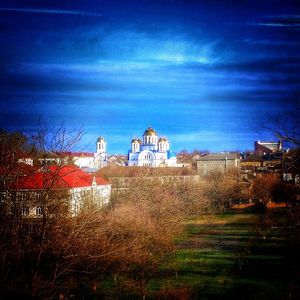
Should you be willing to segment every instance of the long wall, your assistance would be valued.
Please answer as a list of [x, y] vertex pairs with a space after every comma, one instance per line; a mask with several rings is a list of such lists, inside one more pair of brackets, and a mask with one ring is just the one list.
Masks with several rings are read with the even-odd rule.
[[147, 180], [150, 182], [158, 180], [165, 183], [184, 182], [188, 182], [192, 183], [199, 182], [200, 180], [200, 176], [198, 175], [183, 175], [181, 176], [164, 176], [134, 177], [112, 177], [111, 176], [110, 181], [112, 185], [112, 189], [122, 189], [127, 188], [132, 184], [141, 180]]

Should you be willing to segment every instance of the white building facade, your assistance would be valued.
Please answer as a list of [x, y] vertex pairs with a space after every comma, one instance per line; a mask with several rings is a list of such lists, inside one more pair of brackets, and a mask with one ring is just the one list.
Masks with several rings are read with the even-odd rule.
[[159, 137], [154, 129], [149, 126], [145, 131], [143, 135], [142, 139], [136, 138], [132, 139], [131, 144], [131, 148], [128, 152], [128, 166], [137, 166], [160, 167], [169, 167], [177, 165], [176, 155], [170, 150], [170, 146], [167, 138], [163, 137]]
[[[42, 217], [44, 212], [50, 215], [57, 213], [65, 213], [66, 215], [75, 216], [79, 214], [84, 208], [89, 207], [101, 208], [109, 204], [111, 192], [111, 184], [102, 177], [88, 174], [76, 166], [65, 165], [67, 166], [52, 166], [40, 168], [32, 167], [17, 177], [12, 179], [11, 183], [3, 189], [0, 189], [0, 202], [2, 211], [10, 214], [15, 213], [27, 218], [37, 218]], [[9, 172], [4, 178], [9, 178]]]
[[107, 165], [108, 163], [108, 158], [106, 146], [106, 142], [104, 138], [104, 137], [101, 136], [97, 139], [96, 144], [96, 152], [94, 153], [79, 153], [77, 154], [75, 153], [72, 155], [73, 157], [74, 164], [81, 168], [86, 169], [90, 169], [94, 171], [103, 167]]

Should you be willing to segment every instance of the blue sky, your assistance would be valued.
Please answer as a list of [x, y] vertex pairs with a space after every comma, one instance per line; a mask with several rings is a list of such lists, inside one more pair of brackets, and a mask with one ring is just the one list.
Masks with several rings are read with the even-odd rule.
[[300, 86], [300, 6], [298, 1], [191, 1], [173, 0], [149, 1], [145, 0], [119, 1], [11, 1], [1, 1], [0, 14], [0, 86], [0, 127], [10, 130], [22, 130], [28, 133], [34, 132], [40, 118], [52, 126], [63, 120], [69, 128], [84, 126], [86, 134], [76, 150], [94, 151], [96, 138], [101, 134], [107, 139], [109, 153], [127, 153], [132, 136], [140, 136], [150, 123], [160, 134], [168, 137], [174, 151], [199, 149], [212, 151], [252, 149], [254, 140], [274, 139], [271, 134], [261, 128], [273, 117], [280, 114], [284, 120], [287, 112], [299, 110]]

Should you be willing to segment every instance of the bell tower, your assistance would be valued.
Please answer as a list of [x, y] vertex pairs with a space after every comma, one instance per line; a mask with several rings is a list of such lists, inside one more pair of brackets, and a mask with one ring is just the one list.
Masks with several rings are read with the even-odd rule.
[[97, 140], [97, 148], [96, 150], [97, 154], [101, 154], [106, 152], [106, 144], [105, 140], [101, 135]]
[[108, 161], [108, 159], [106, 149], [106, 143], [105, 139], [101, 136], [97, 139], [96, 147], [96, 151], [95, 156], [96, 166], [97, 168], [101, 168], [107, 165]]

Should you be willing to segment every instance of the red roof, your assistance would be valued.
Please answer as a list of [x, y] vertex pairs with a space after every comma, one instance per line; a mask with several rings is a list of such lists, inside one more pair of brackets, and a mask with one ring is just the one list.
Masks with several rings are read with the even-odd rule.
[[[94, 176], [90, 174], [86, 173], [79, 168], [75, 166], [50, 166], [43, 169], [38, 170], [37, 172], [26, 175], [19, 176], [13, 188], [14, 189], [43, 189], [47, 188], [52, 189], [69, 188], [88, 187], [93, 185]], [[96, 177], [96, 185], [107, 185], [108, 183], [105, 179], [101, 177]]]

